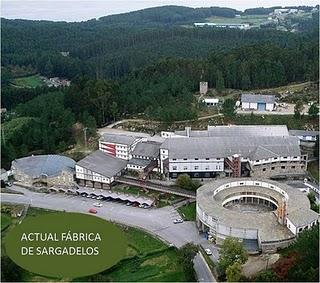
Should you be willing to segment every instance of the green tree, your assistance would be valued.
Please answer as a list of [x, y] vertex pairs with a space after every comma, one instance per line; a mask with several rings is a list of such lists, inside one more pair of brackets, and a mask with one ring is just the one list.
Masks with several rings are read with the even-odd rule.
[[192, 180], [190, 176], [187, 174], [180, 174], [176, 180], [176, 185], [183, 189], [192, 190], [196, 190], [200, 185], [201, 184], [197, 181]]
[[318, 116], [319, 110], [318, 106], [317, 106], [314, 102], [310, 107], [308, 111], [308, 115], [312, 118], [314, 118]]
[[110, 109], [113, 119], [113, 121], [116, 121], [116, 119], [118, 112], [118, 106], [116, 102], [115, 101], [113, 102], [112, 103], [110, 107]]
[[239, 282], [241, 278], [241, 274], [242, 270], [241, 265], [239, 262], [236, 262], [231, 265], [227, 267], [225, 272], [226, 274], [227, 282]]
[[194, 268], [193, 267], [193, 260], [198, 251], [197, 247], [194, 245], [190, 243], [188, 243], [181, 247], [178, 251], [178, 259], [180, 263], [183, 267], [183, 270], [185, 275], [186, 281], [190, 282], [194, 282], [196, 281]]
[[279, 280], [276, 274], [271, 270], [267, 270], [267, 271], [260, 272], [255, 279], [256, 282], [278, 282]]
[[238, 239], [232, 237], [228, 237], [223, 241], [220, 252], [219, 266], [224, 273], [226, 272], [227, 267], [228, 267], [232, 265], [236, 262], [242, 264], [246, 262], [248, 258], [248, 255], [242, 243], [239, 242]]
[[235, 104], [234, 100], [230, 99], [226, 99], [223, 104], [222, 107], [222, 112], [225, 116], [229, 118], [234, 117], [235, 113]]
[[294, 116], [297, 120], [298, 119], [301, 117], [301, 113], [303, 109], [303, 102], [300, 100], [298, 100], [295, 105], [294, 110]]
[[219, 93], [223, 91], [225, 87], [225, 84], [222, 72], [218, 70], [216, 73], [216, 79], [215, 83], [216, 85], [216, 89]]

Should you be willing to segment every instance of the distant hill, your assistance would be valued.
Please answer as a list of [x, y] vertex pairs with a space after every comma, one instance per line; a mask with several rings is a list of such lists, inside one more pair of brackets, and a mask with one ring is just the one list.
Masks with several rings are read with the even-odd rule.
[[232, 18], [237, 14], [241, 14], [242, 12], [234, 9], [228, 8], [219, 7], [201, 8], [194, 8], [179, 6], [164, 6], [160, 7], [149, 8], [137, 11], [121, 14], [102, 17], [98, 20], [105, 23], [112, 24], [139, 25], [146, 25], [144, 24], [153, 25], [183, 24], [192, 23], [196, 21], [204, 20], [206, 18], [213, 16], [219, 16], [223, 17]]

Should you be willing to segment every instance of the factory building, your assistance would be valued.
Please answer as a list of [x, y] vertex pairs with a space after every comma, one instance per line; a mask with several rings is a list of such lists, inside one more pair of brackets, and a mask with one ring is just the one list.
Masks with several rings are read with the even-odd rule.
[[273, 95], [266, 95], [246, 94], [242, 94], [241, 97], [241, 106], [242, 110], [246, 110], [267, 111], [273, 111], [275, 107], [275, 96]]

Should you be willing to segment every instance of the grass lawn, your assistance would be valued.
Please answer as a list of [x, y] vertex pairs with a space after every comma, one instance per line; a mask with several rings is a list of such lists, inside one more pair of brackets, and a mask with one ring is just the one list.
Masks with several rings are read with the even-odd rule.
[[[174, 248], [169, 248], [164, 242], [141, 230], [135, 228], [119, 225], [126, 235], [128, 242], [127, 257], [110, 269], [95, 275], [74, 279], [74, 281], [95, 281], [100, 282], [119, 281], [134, 281], [138, 282], [147, 281], [152, 282], [166, 281], [177, 282], [186, 281], [182, 266], [179, 261], [177, 250]], [[70, 278], [66, 278], [61, 280], [52, 278], [47, 278], [24, 270], [22, 277], [22, 282], [59, 282], [66, 281], [71, 282]], [[26, 218], [54, 212], [53, 210], [50, 210], [30, 207], [28, 210]], [[11, 220], [11, 218], [5, 214], [1, 214], [2, 225], [13, 228], [16, 222]], [[6, 252], [2, 250], [2, 256]]]
[[178, 211], [183, 218], [184, 220], [189, 221], [195, 221], [196, 219], [196, 203], [194, 202], [189, 204], [178, 208]]
[[319, 182], [319, 161], [312, 161], [308, 163], [308, 170], [313, 177]]
[[261, 23], [266, 21], [268, 17], [267, 15], [248, 15], [246, 16], [245, 16], [230, 18], [214, 16], [207, 19], [210, 22], [222, 24], [233, 24], [250, 23], [255, 26], [259, 26]]
[[12, 222], [11, 218], [10, 216], [3, 213], [1, 215], [1, 231], [5, 230]]
[[44, 86], [45, 84], [42, 80], [39, 75], [32, 75], [34, 76], [29, 76], [25, 77], [17, 78], [12, 81], [13, 85], [20, 88], [35, 88], [40, 86]]

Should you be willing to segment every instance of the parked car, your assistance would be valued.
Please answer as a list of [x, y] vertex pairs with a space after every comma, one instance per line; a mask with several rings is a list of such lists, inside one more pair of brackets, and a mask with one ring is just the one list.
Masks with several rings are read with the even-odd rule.
[[102, 200], [103, 198], [104, 197], [101, 196], [97, 197], [97, 200]]
[[148, 209], [152, 206], [145, 204], [143, 208], [146, 209]]
[[174, 224], [183, 223], [183, 219], [179, 218], [175, 219], [173, 222]]
[[99, 202], [95, 203], [94, 202], [93, 206], [98, 207], [102, 207], [102, 204]]
[[94, 195], [91, 196], [92, 199], [96, 199], [97, 197]]
[[97, 210], [93, 208], [92, 208], [88, 210], [88, 212], [93, 214], [97, 214]]
[[139, 208], [143, 208], [144, 206], [145, 205], [141, 204], [140, 203]]
[[131, 206], [133, 204], [131, 202], [127, 202], [126, 205], [127, 206]]
[[135, 204], [134, 202], [132, 206], [135, 207], [139, 206], [139, 203], [135, 202]]
[[208, 248], [206, 249], [205, 250], [206, 254], [208, 255], [212, 255], [212, 253], [210, 249]]
[[91, 195], [87, 195], [86, 198], [91, 198]]

